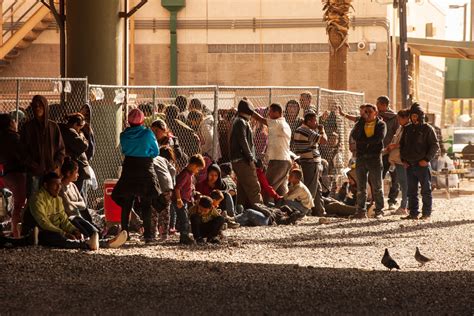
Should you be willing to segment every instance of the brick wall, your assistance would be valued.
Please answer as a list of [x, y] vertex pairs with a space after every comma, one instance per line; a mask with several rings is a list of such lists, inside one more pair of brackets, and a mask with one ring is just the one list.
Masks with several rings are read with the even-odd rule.
[[[327, 87], [328, 55], [328, 46], [324, 44], [276, 44], [256, 45], [252, 44], [230, 45], [187, 45], [178, 45], [179, 54], [178, 61], [178, 81], [180, 85], [203, 85], [208, 84], [231, 85], [263, 85], [316, 86]], [[386, 44], [378, 42], [376, 52], [371, 56], [367, 56], [365, 52], [358, 51], [352, 42], [348, 58], [348, 90], [365, 92], [367, 101], [374, 102], [377, 96], [387, 93], [387, 75]], [[33, 44], [28, 48], [2, 72], [0, 76], [39, 76], [54, 77], [59, 75], [59, 45]], [[136, 45], [135, 58], [135, 71], [133, 83], [139, 85], [169, 85], [169, 45], [153, 44]]]
[[445, 85], [444, 71], [439, 69], [424, 61], [420, 60], [419, 66], [418, 83], [418, 100], [421, 104], [429, 113], [433, 113], [440, 117], [442, 110], [442, 106], [445, 101], [444, 98], [444, 83]]

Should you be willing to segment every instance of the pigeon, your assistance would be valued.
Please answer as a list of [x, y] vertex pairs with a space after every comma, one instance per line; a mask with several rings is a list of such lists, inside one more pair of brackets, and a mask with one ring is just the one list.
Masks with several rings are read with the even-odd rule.
[[416, 261], [420, 263], [422, 267], [426, 262], [432, 261], [432, 259], [428, 258], [421, 254], [418, 247], [416, 247], [415, 257]]
[[400, 268], [398, 264], [393, 260], [389, 253], [387, 248], [386, 247], [385, 252], [383, 258], [382, 257], [381, 263], [391, 271], [393, 268], [400, 270]]

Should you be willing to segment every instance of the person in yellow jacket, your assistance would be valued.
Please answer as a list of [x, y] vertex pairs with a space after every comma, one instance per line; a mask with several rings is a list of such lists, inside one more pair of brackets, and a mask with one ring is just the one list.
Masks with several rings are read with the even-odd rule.
[[[61, 177], [53, 172], [46, 174], [43, 178], [43, 185], [34, 197], [30, 200], [29, 207], [32, 216], [36, 222], [35, 235], [38, 235], [39, 244], [45, 246], [60, 248], [97, 250], [99, 247], [99, 242], [102, 246], [114, 248], [121, 246], [126, 241], [127, 237], [126, 232], [120, 234], [112, 240], [107, 241], [99, 240], [99, 235], [97, 229], [87, 222], [79, 217], [72, 223], [65, 212], [62, 199], [59, 195], [61, 188]], [[84, 235], [88, 239], [84, 239]]]

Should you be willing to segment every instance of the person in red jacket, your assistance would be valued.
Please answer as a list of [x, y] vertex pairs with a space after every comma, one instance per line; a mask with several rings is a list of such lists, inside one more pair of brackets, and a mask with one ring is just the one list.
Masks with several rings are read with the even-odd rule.
[[269, 183], [264, 171], [263, 162], [259, 159], [256, 164], [256, 171], [259, 183], [262, 190], [262, 195], [264, 196], [264, 200], [266, 200], [265, 197], [270, 197], [274, 199], [275, 201], [280, 200], [284, 197], [279, 195]]

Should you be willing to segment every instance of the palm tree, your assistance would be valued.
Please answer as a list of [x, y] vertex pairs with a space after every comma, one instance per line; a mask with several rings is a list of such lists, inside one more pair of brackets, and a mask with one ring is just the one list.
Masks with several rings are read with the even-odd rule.
[[341, 90], [347, 90], [347, 64], [348, 40], [348, 33], [350, 21], [349, 14], [351, 8], [353, 9], [351, 4], [352, 0], [322, 0], [324, 5], [323, 9], [324, 13], [324, 20], [326, 23], [326, 30], [328, 35], [330, 50], [328, 84], [330, 89]]

